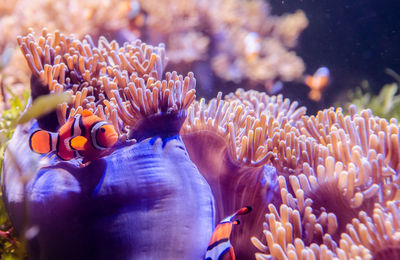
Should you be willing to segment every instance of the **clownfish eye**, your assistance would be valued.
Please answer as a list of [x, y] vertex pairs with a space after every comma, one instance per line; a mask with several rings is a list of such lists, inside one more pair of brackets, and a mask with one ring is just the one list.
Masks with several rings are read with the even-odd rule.
[[107, 132], [106, 131], [106, 129], [102, 127], [101, 126], [100, 131], [103, 133]]

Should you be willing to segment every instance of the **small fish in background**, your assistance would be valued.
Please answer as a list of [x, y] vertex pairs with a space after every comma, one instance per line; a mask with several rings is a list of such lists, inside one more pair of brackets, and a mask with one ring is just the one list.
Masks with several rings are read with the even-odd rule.
[[320, 67], [314, 74], [313, 76], [308, 75], [304, 77], [304, 83], [311, 89], [309, 93], [309, 98], [312, 100], [317, 102], [321, 100], [322, 92], [327, 86], [329, 84], [330, 80], [330, 72], [328, 68], [326, 67]]
[[283, 88], [283, 82], [278, 80], [278, 81], [271, 80], [267, 80], [264, 85], [265, 89], [269, 95], [274, 95], [280, 92]]
[[254, 61], [259, 55], [261, 48], [261, 40], [257, 32], [251, 32], [247, 34], [247, 35], [244, 39], [245, 48], [245, 52], [247, 60], [252, 61]]
[[31, 134], [29, 141], [29, 145], [32, 151], [42, 154], [48, 153], [54, 151], [57, 156], [63, 160], [70, 160], [79, 156], [83, 157], [83, 164], [101, 157], [105, 153], [107, 149], [112, 147], [118, 139], [118, 135], [113, 125], [95, 115], [89, 110], [83, 110], [82, 114], [78, 114], [73, 117], [69, 118], [67, 122], [61, 127], [57, 133], [50, 132], [43, 130], [37, 130]]
[[230, 242], [230, 237], [233, 225], [236, 224], [240, 224], [239, 220], [233, 220], [236, 216], [248, 214], [252, 209], [252, 208], [248, 206], [240, 209], [230, 216], [222, 220], [217, 226], [213, 233], [209, 243], [205, 257], [205, 260], [235, 260], [235, 256], [233, 247]]
[[131, 28], [130, 29], [134, 31], [139, 37], [140, 33], [140, 29], [144, 26], [146, 22], [147, 16], [142, 9], [139, 2], [137, 0], [133, 0], [128, 3], [128, 7], [127, 10], [129, 10], [127, 14], [127, 17]]

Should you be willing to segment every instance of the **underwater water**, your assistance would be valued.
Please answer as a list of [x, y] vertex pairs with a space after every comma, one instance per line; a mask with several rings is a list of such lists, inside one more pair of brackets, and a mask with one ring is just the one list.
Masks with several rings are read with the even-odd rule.
[[[400, 51], [399, 47], [400, 40], [399, 21], [400, 4], [396, 1], [371, 1], [354, 2], [342, 0], [338, 1], [313, 1], [271, 1], [272, 13], [279, 14], [300, 9], [305, 11], [310, 22], [308, 28], [302, 33], [296, 50], [306, 63], [311, 71], [322, 65], [329, 67], [332, 73], [332, 81], [326, 92], [323, 104], [314, 104], [307, 102], [306, 98], [301, 98], [306, 106], [316, 111], [324, 107], [332, 105], [335, 101], [347, 98], [347, 90], [360, 86], [363, 80], [369, 81], [370, 90], [376, 95], [383, 85], [391, 83], [396, 80], [385, 72], [385, 68], [389, 68], [396, 72], [400, 71], [399, 63]], [[285, 95], [293, 99], [297, 94], [290, 96], [294, 92], [301, 92], [302, 97], [306, 95], [306, 91], [299, 90], [298, 84], [287, 87]]]
[[0, 158], [1, 171], [0, 259], [351, 259], [398, 259], [400, 255], [400, 126], [400, 95], [398, 90], [400, 82], [400, 5], [395, 1], [362, 1], [160, 0], [5, 0], [0, 5]]

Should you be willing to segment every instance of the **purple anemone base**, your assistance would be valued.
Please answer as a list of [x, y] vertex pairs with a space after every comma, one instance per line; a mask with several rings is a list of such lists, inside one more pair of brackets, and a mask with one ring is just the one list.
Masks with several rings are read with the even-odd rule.
[[[179, 135], [167, 138], [153, 137], [145, 139], [136, 144], [119, 146], [110, 154], [93, 162], [88, 167], [79, 167], [79, 160], [62, 161], [55, 156], [39, 156], [31, 152], [28, 145], [29, 134], [38, 127], [36, 123], [32, 122], [17, 128], [6, 152], [2, 177], [2, 187], [6, 207], [17, 232], [21, 234], [28, 230], [27, 243], [28, 251], [31, 259], [203, 259], [215, 222], [214, 200], [210, 187], [191, 160]], [[24, 179], [28, 180], [24, 186]]]

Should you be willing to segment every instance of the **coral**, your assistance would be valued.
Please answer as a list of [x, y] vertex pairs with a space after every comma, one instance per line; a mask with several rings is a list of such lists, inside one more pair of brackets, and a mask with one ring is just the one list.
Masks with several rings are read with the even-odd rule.
[[[242, 82], [246, 81], [250, 84], [263, 84], [267, 80], [279, 79], [289, 81], [300, 78], [304, 70], [304, 64], [291, 49], [296, 45], [296, 41], [299, 35], [308, 25], [307, 19], [302, 11], [298, 11], [293, 14], [288, 14], [281, 17], [271, 15], [268, 4], [264, 1], [246, 1], [242, 0], [216, 1], [187, 1], [173, 0], [161, 2], [157, 1], [135, 1], [135, 14], [132, 19], [131, 26], [133, 31], [139, 32], [139, 37], [153, 44], [161, 41], [166, 43], [168, 55], [174, 67], [185, 65], [184, 69], [188, 69], [187, 64], [191, 65], [190, 70], [196, 68], [196, 62], [206, 61], [207, 66], [211, 66], [214, 74], [226, 81]], [[135, 25], [134, 21], [143, 16], [141, 24]], [[199, 75], [204, 78], [208, 75]], [[164, 15], [166, 10], [169, 15]]]
[[[164, 42], [168, 47], [167, 51], [172, 66], [183, 73], [194, 71], [200, 75], [201, 85], [204, 90], [210, 92], [217, 77], [225, 81], [246, 82], [251, 87], [264, 84], [269, 80], [280, 80], [289, 81], [300, 78], [304, 70], [304, 62], [291, 50], [295, 47], [298, 36], [307, 27], [308, 21], [302, 11], [297, 11], [293, 14], [287, 14], [280, 17], [271, 15], [268, 4], [262, 0], [250, 1], [240, 0], [220, 1], [181, 1], [177, 0], [161, 1], [118, 1], [112, 0], [90, 1], [58, 1], [54, 3], [48, 0], [19, 1], [5, 1], [0, 10], [0, 54], [7, 48], [15, 49], [15, 39], [17, 35], [27, 33], [30, 27], [37, 31], [44, 27], [51, 31], [59, 30], [67, 34], [73, 34], [80, 38], [89, 33], [95, 40], [102, 34], [110, 35], [120, 43], [126, 40], [132, 41], [139, 38], [154, 45]], [[13, 86], [14, 91], [20, 93], [28, 83], [29, 71], [19, 51], [14, 51], [3, 80], [6, 85]]]
[[[14, 93], [18, 95], [22, 94], [29, 84], [29, 77], [30, 71], [26, 64], [22, 55], [16, 48], [16, 37], [20, 34], [24, 34], [28, 32], [29, 28], [38, 31], [45, 27], [52, 31], [58, 29], [67, 34], [73, 34], [80, 38], [87, 34], [89, 34], [96, 39], [103, 33], [118, 34], [119, 31], [128, 26], [128, 22], [126, 18], [129, 11], [129, 1], [111, 1], [107, 0], [95, 1], [65, 1], [39, 0], [31, 1], [23, 0], [7, 1], [2, 2], [0, 9], [0, 53], [7, 51], [13, 54], [8, 64], [0, 64], [1, 69], [4, 69], [2, 82], [6, 85], [12, 88]], [[6, 97], [6, 101], [10, 97]]]
[[[8, 41], [14, 41], [17, 35], [22, 33], [26, 33], [29, 27], [35, 30], [40, 30], [45, 27], [52, 31], [58, 29], [68, 34], [72, 33], [76, 35], [80, 38], [89, 33], [94, 36], [99, 36], [101, 31], [111, 32], [123, 28], [127, 26], [126, 16], [129, 11], [129, 1], [109, 1], [107, 0], [82, 2], [78, 1], [57, 1], [56, 3], [48, 0], [37, 0], [33, 1], [21, 0], [15, 1], [6, 1], [0, 10], [2, 15], [1, 19], [2, 33], [6, 33], [2, 39]], [[114, 12], [108, 12], [111, 7]]]

